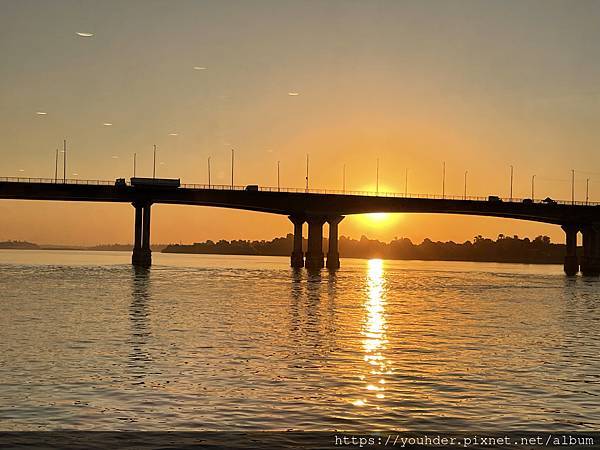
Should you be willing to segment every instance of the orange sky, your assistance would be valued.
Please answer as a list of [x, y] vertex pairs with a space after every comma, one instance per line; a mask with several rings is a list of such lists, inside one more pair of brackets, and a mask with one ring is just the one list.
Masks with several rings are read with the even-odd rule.
[[[347, 190], [375, 189], [376, 158], [380, 159], [380, 191], [404, 191], [405, 169], [409, 174], [408, 192], [441, 193], [442, 161], [446, 161], [446, 193], [462, 195], [464, 172], [468, 171], [468, 194], [509, 196], [510, 166], [515, 166], [514, 196], [530, 196], [531, 176], [536, 174], [536, 197], [570, 198], [570, 170], [576, 170], [576, 198], [584, 200], [586, 179], [590, 178], [590, 200], [600, 200], [599, 152], [600, 74], [600, 3], [591, 1], [567, 2], [549, 0], [524, 2], [344, 1], [311, 2], [283, 1], [134, 1], [122, 2], [28, 1], [4, 3], [0, 23], [0, 88], [1, 176], [53, 177], [55, 150], [65, 136], [69, 141], [69, 177], [107, 180], [131, 175], [133, 152], [138, 154], [138, 175], [151, 175], [152, 144], [158, 144], [158, 176], [181, 178], [184, 183], [206, 183], [206, 159], [212, 157], [212, 183], [229, 183], [229, 149], [236, 148], [236, 184], [276, 185], [277, 160], [281, 161], [281, 186], [303, 187], [306, 153], [310, 154], [311, 188], [341, 189], [344, 163]], [[23, 239], [44, 243], [93, 244], [103, 242], [131, 242], [133, 211], [128, 205], [79, 204], [1, 201], [0, 206], [0, 239]], [[380, 221], [356, 217], [341, 222], [340, 234], [388, 240], [397, 237], [467, 240], [478, 234], [495, 237], [498, 233], [534, 236], [548, 233], [555, 241], [564, 239], [559, 227], [501, 219], [432, 215], [396, 215]], [[153, 241], [162, 243], [241, 238], [271, 238], [292, 231], [287, 219], [263, 214], [196, 207], [158, 206], [153, 208]], [[77, 32], [94, 33], [92, 37], [78, 37]]]

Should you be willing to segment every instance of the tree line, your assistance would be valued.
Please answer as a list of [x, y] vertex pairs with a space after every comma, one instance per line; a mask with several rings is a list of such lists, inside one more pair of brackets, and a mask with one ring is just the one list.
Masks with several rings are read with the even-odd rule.
[[[388, 243], [362, 237], [358, 240], [342, 236], [339, 240], [339, 252], [342, 257], [359, 258], [375, 258], [409, 260], [443, 260], [526, 263], [563, 263], [565, 251], [564, 245], [552, 243], [548, 236], [539, 236], [533, 239], [506, 236], [501, 234], [495, 240], [478, 235], [474, 239], [459, 243], [451, 241], [442, 242], [425, 239], [417, 245], [407, 238], [397, 238]], [[168, 245], [162, 251], [168, 253], [187, 253], [243, 255], [289, 256], [293, 245], [293, 235], [289, 234], [285, 237], [279, 237], [272, 240], [235, 240], [229, 241], [225, 240], [200, 242], [189, 245], [175, 244]], [[324, 239], [324, 252], [327, 248], [327, 239]], [[303, 240], [304, 248], [306, 248], [306, 239]]]

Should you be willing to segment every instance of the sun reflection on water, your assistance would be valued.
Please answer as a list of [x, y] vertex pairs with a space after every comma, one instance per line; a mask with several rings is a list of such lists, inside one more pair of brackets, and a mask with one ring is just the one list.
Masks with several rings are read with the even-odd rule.
[[386, 333], [387, 327], [385, 316], [385, 282], [383, 261], [379, 259], [368, 260], [367, 286], [366, 284], [367, 296], [364, 303], [365, 313], [365, 318], [362, 330], [363, 337], [364, 361], [370, 366], [367, 375], [361, 378], [365, 383], [365, 389], [367, 393], [367, 397], [353, 404], [362, 406], [368, 403], [368, 398], [385, 399], [385, 380], [384, 375], [391, 373], [388, 361], [384, 353], [388, 342]]

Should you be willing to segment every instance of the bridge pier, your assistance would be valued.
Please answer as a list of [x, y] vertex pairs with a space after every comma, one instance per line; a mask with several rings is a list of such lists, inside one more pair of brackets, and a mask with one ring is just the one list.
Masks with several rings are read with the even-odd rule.
[[132, 256], [132, 264], [136, 266], [145, 267], [151, 267], [150, 230], [150, 215], [151, 203], [147, 202], [135, 202], [131, 204], [135, 207], [134, 243], [134, 246]]
[[579, 264], [577, 256], [577, 240], [578, 226], [571, 224], [567, 225], [562, 225], [561, 228], [565, 231], [566, 237], [566, 255], [564, 261], [564, 271], [566, 275], [571, 276], [576, 275], [579, 270]]
[[344, 216], [337, 216], [333, 217], [329, 217], [327, 221], [329, 225], [328, 251], [327, 256], [326, 267], [331, 270], [336, 270], [340, 268], [339, 252], [338, 245], [338, 226], [340, 222], [344, 219]]
[[288, 216], [289, 220], [293, 223], [294, 227], [294, 233], [293, 248], [291, 256], [291, 261], [290, 265], [294, 268], [300, 268], [304, 267], [304, 256], [302, 248], [303, 238], [302, 234], [302, 230], [305, 219], [301, 217], [297, 216]]
[[307, 219], [308, 225], [308, 245], [306, 254], [305, 265], [306, 269], [320, 269], [324, 267], [323, 238], [323, 226], [325, 222], [325, 218], [320, 216], [312, 216]]
[[581, 262], [581, 271], [584, 276], [596, 276], [600, 275], [600, 230], [598, 226], [591, 225], [587, 225], [582, 228], [583, 240], [583, 249], [584, 253]]

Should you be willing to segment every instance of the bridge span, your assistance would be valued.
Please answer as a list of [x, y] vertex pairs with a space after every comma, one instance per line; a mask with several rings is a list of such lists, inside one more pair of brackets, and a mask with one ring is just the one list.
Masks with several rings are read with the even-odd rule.
[[[396, 213], [435, 213], [473, 215], [509, 218], [561, 225], [566, 235], [565, 274], [574, 275], [581, 269], [584, 275], [600, 275], [600, 204], [584, 202], [542, 202], [529, 199], [505, 199], [474, 197], [441, 196], [385, 193], [290, 189], [266, 187], [248, 189], [243, 186], [213, 185], [183, 185], [177, 188], [134, 186], [128, 183], [117, 185], [111, 181], [89, 180], [63, 180], [32, 178], [0, 178], [0, 199], [131, 203], [135, 211], [134, 242], [132, 265], [151, 266], [150, 233], [151, 209], [152, 204], [172, 204], [220, 207], [255, 211], [288, 216], [294, 227], [294, 243], [291, 255], [291, 267], [323, 268], [336, 269], [340, 266], [338, 248], [338, 226], [346, 215], [383, 212]], [[326, 261], [323, 249], [323, 224], [329, 223], [328, 249]], [[302, 231], [305, 221], [308, 225], [308, 244], [305, 254], [302, 248]], [[583, 239], [583, 257], [577, 257], [577, 235], [581, 231]]]

